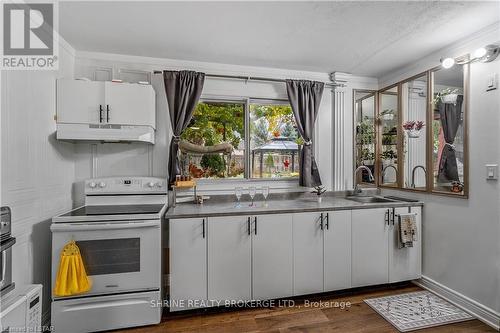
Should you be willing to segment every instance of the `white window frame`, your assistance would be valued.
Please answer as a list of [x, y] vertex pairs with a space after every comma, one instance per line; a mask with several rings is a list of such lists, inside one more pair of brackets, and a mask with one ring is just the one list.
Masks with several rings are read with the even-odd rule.
[[249, 97], [220, 96], [216, 95], [205, 95], [200, 97], [198, 103], [208, 102], [217, 103], [227, 103], [242, 104], [244, 107], [244, 140], [245, 144], [244, 161], [245, 169], [243, 178], [220, 178], [212, 179], [202, 178], [198, 179], [198, 185], [211, 185], [229, 183], [227, 184], [235, 185], [239, 183], [264, 183], [271, 182], [277, 186], [272, 185], [272, 188], [281, 188], [286, 189], [298, 187], [299, 177], [267, 178], [251, 178], [250, 175], [251, 170], [250, 159], [250, 104], [290, 105], [288, 100], [284, 99]]

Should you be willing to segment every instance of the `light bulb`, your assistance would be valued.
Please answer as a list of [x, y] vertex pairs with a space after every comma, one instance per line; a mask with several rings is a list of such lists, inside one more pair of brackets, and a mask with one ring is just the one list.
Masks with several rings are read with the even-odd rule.
[[455, 60], [452, 58], [446, 58], [441, 61], [441, 63], [443, 68], [448, 69], [452, 67], [455, 63]]
[[475, 50], [473, 54], [474, 58], [481, 58], [486, 55], [487, 51], [486, 48], [482, 47], [480, 48], [476, 50]]

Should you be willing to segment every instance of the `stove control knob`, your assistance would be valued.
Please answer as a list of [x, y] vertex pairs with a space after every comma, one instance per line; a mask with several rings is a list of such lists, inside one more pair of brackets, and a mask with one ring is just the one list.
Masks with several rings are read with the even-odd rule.
[[102, 188], [106, 187], [106, 183], [102, 182], [101, 182], [98, 184], [100, 188]]
[[94, 188], [98, 185], [94, 182], [90, 182], [89, 185], [90, 188]]
[[155, 185], [155, 183], [153, 182], [149, 182], [147, 185], [148, 187], [153, 188]]

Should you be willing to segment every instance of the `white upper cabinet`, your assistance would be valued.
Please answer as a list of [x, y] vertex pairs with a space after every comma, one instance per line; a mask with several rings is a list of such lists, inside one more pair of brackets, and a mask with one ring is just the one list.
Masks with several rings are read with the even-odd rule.
[[106, 122], [111, 124], [130, 125], [146, 125], [155, 128], [155, 94], [153, 88], [149, 85], [129, 84], [125, 83], [105, 82]]
[[[421, 239], [422, 235], [421, 220], [421, 207], [403, 207], [395, 209], [395, 214], [394, 223], [391, 222], [391, 226], [389, 234], [389, 282], [391, 283], [416, 279], [421, 277]], [[398, 214], [407, 213], [409, 212], [416, 213], [417, 231], [417, 240], [413, 243], [413, 247], [402, 248], [398, 248], [398, 242], [397, 240], [399, 231], [398, 224]]]
[[208, 227], [208, 298], [211, 300], [250, 300], [252, 296], [251, 293], [251, 248], [250, 217], [241, 216], [217, 217], [213, 217], [209, 218]]
[[97, 124], [101, 122], [105, 105], [104, 92], [104, 82], [76, 80], [60, 79], [57, 82], [57, 122], [62, 123], [66, 123]]
[[323, 224], [324, 234], [324, 290], [327, 291], [346, 289], [351, 287], [351, 210], [346, 210], [342, 211], [326, 212], [326, 219]]
[[375, 209], [361, 209], [352, 211], [352, 287], [356, 287], [388, 283], [388, 273], [389, 269], [388, 264], [389, 228], [387, 216], [389, 209], [383, 208]]
[[252, 232], [253, 232], [252, 240], [253, 280], [253, 299], [257, 300], [278, 298], [285, 297], [292, 295], [293, 288], [292, 283], [293, 250], [292, 239], [292, 214], [277, 214], [275, 215], [261, 215], [254, 217]]
[[59, 79], [57, 82], [57, 123], [86, 124], [108, 124], [142, 126], [149, 126], [156, 129], [155, 102], [155, 92], [151, 85], [145, 85], [125, 83], [103, 82], [65, 79]]

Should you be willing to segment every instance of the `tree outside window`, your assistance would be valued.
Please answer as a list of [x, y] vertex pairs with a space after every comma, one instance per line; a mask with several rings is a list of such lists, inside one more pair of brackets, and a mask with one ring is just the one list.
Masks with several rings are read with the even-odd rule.
[[[192, 121], [186, 130], [181, 134], [181, 139], [202, 148], [212, 147], [223, 144], [230, 145], [231, 154], [215, 153], [185, 152], [181, 153], [181, 166], [185, 173], [197, 178], [244, 178], [246, 174], [251, 178], [283, 178], [298, 177], [299, 167], [299, 156], [302, 140], [297, 131], [291, 107], [287, 104], [257, 103], [252, 101], [246, 111], [246, 103], [240, 102], [214, 101], [202, 101], [197, 106], [194, 112]], [[245, 133], [245, 113], [248, 112], [249, 126], [249, 133]], [[250, 170], [245, 170], [246, 160], [250, 166]]]

